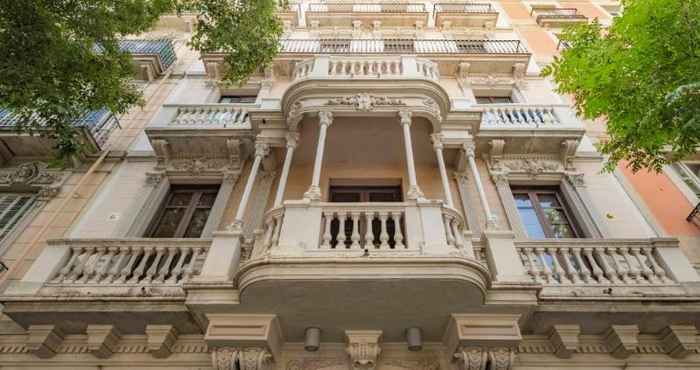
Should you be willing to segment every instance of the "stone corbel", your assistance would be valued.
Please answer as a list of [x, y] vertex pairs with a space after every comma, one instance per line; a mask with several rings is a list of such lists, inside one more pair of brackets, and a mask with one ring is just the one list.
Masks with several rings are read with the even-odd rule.
[[359, 330], [357, 331], [346, 331], [347, 346], [346, 351], [350, 358], [353, 369], [366, 370], [372, 370], [376, 367], [380, 355], [382, 351], [381, 347], [379, 343], [383, 332], [379, 330]]
[[262, 347], [217, 347], [212, 350], [212, 363], [214, 370], [265, 370], [272, 369], [273, 361], [273, 357], [268, 350]]
[[157, 161], [156, 168], [162, 169], [167, 167], [168, 162], [170, 161], [171, 155], [170, 151], [169, 144], [167, 140], [161, 139], [155, 139], [151, 140], [151, 144], [156, 154], [156, 159]]
[[577, 188], [580, 188], [585, 187], [585, 181], [584, 174], [580, 173], [570, 173], [566, 175], [567, 182], [568, 181], [573, 187]]
[[555, 349], [555, 355], [560, 358], [570, 358], [577, 349], [579, 344], [580, 326], [578, 325], [554, 325], [549, 333], [549, 341]]
[[172, 353], [172, 347], [176, 342], [178, 335], [177, 330], [171, 325], [147, 325], [145, 331], [147, 338], [148, 351], [156, 358], [168, 358]]
[[27, 331], [27, 336], [26, 345], [28, 352], [39, 358], [46, 359], [54, 356], [64, 339], [64, 335], [61, 330], [53, 325], [31, 325]]
[[511, 370], [515, 355], [515, 349], [522, 339], [518, 323], [519, 315], [495, 314], [453, 314], [444, 336], [443, 341], [447, 351], [452, 354], [452, 359], [458, 361], [461, 370], [485, 370], [487, 364], [491, 364], [488, 370]]
[[674, 358], [684, 358], [693, 353], [697, 353], [698, 349], [697, 335], [699, 330], [693, 325], [670, 325], [662, 330], [659, 336], [664, 349], [668, 355]]
[[484, 370], [488, 361], [488, 353], [483, 347], [460, 347], [454, 354], [453, 356], [459, 370]]
[[604, 339], [609, 351], [614, 357], [623, 359], [628, 357], [635, 352], [638, 344], [638, 338], [639, 330], [637, 325], [612, 325], [604, 335]]
[[490, 366], [488, 370], [511, 370], [514, 363], [515, 357], [515, 349], [510, 347], [498, 347], [496, 348], [489, 349], [488, 354], [489, 364]]
[[297, 100], [291, 107], [287, 115], [287, 124], [290, 131], [297, 131], [299, 124], [303, 118], [304, 114], [303, 110], [303, 104]]
[[561, 146], [561, 161], [563, 166], [565, 170], [569, 170], [573, 169], [572, 164], [573, 157], [575, 156], [576, 150], [579, 144], [578, 140], [569, 139], [571, 140], [566, 140], [562, 141]]
[[146, 183], [147, 185], [152, 187], [156, 187], [164, 180], [166, 176], [165, 172], [147, 172], [146, 175]]
[[110, 357], [116, 352], [117, 346], [121, 336], [118, 330], [112, 325], [88, 325], [86, 332], [88, 345], [88, 351], [98, 358], [105, 359]]

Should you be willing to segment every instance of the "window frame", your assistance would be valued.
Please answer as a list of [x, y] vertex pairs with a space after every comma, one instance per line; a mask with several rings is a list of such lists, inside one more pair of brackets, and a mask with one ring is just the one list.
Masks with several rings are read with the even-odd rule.
[[[228, 94], [224, 94], [219, 96], [218, 103], [223, 104], [255, 104], [255, 103], [257, 99], [257, 95], [248, 95]], [[221, 101], [228, 98], [240, 99], [239, 100], [241, 101], [234, 102], [223, 102]], [[253, 99], [250, 101], [242, 101], [244, 99]]]
[[[217, 198], [221, 189], [220, 185], [174, 185], [169, 187], [168, 191], [163, 200], [159, 205], [154, 217], [152, 218], [145, 234], [146, 238], [190, 238], [194, 239], [201, 238], [204, 231], [204, 228], [199, 236], [191, 237], [184, 236], [191, 224], [194, 214], [197, 209], [209, 209], [209, 214], [205, 223], [209, 222], [209, 218], [211, 217], [211, 213], [215, 206]], [[158, 237], [154, 236], [168, 209], [173, 209], [175, 208], [185, 208], [185, 212], [176, 228], [173, 236], [162, 236]], [[192, 192], [193, 194], [187, 206], [169, 206], [170, 202], [177, 193]], [[198, 205], [199, 201], [204, 194], [211, 194], [214, 193], [215, 199], [211, 206], [203, 207]]]
[[[477, 104], [481, 105], [492, 104], [514, 104], [515, 102], [511, 92], [511, 95], [505, 96], [491, 95], [487, 96], [477, 95], [475, 93], [475, 99]], [[511, 101], [507, 102], [499, 102], [493, 101], [497, 99], [508, 99]], [[489, 99], [489, 102], [479, 102], [479, 99]]]
[[[360, 194], [358, 203], [384, 203], [393, 202], [399, 203], [404, 201], [403, 197], [403, 193], [401, 185], [393, 185], [395, 186], [387, 185], [331, 185], [329, 188], [329, 202], [338, 203], [344, 203], [342, 202], [337, 202], [333, 201], [334, 194], [347, 193], [351, 194], [356, 193]], [[374, 202], [370, 200], [371, 193], [393, 194], [398, 196], [398, 200], [390, 201]]]
[[[555, 196], [560, 206], [556, 208], [562, 211], [566, 220], [574, 235], [573, 238], [585, 238], [584, 234], [581, 229], [578, 220], [573, 216], [560, 188], [546, 187], [512, 186], [511, 191], [514, 197], [519, 194], [527, 194], [529, 198], [536, 216], [545, 235], [545, 239], [564, 239], [555, 237], [553, 232], [554, 228], [546, 216], [539, 200], [539, 194], [550, 194]], [[522, 222], [522, 216], [516, 205], [516, 210]], [[527, 230], [523, 230], [529, 239], [533, 239], [527, 232]]]

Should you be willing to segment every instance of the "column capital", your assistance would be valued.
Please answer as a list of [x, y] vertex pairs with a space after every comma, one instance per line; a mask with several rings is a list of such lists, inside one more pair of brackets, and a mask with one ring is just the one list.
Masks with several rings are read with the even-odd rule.
[[433, 133], [435, 134], [431, 134], [431, 141], [434, 149], [437, 150], [441, 150], [445, 147], [442, 141], [444, 135], [440, 133]]
[[326, 126], [326, 127], [330, 126], [333, 122], [333, 115], [331, 111], [327, 110], [323, 110], [318, 112], [319, 118], [319, 124], [322, 126]]
[[462, 144], [463, 149], [468, 157], [475, 157], [475, 152], [476, 148], [474, 142], [471, 142], [471, 141]]
[[299, 142], [300, 136], [301, 135], [297, 132], [288, 132], [286, 135], [286, 147], [289, 148], [296, 148]]
[[255, 145], [255, 156], [258, 157], [265, 157], [269, 154], [270, 150], [270, 147], [268, 143], [261, 142], [257, 142]]
[[412, 112], [408, 110], [404, 109], [398, 112], [399, 117], [401, 125], [406, 125], [410, 126], [412, 122]]
[[273, 361], [273, 357], [268, 350], [262, 347], [243, 347], [222, 347], [214, 348], [212, 352], [212, 364], [215, 370], [228, 370], [232, 369], [249, 370], [266, 370], [272, 368]]

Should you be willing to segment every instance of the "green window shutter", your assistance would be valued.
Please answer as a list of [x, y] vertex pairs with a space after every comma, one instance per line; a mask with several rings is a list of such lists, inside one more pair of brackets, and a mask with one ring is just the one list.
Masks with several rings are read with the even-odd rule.
[[3, 240], [12, 230], [27, 212], [35, 202], [36, 198], [35, 194], [5, 193], [0, 193], [0, 240]]

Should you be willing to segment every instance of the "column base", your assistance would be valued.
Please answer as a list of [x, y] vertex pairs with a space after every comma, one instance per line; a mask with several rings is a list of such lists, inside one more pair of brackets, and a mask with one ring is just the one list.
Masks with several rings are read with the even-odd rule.
[[314, 200], [318, 201], [321, 200], [321, 190], [319, 186], [311, 186], [308, 191], [304, 193], [304, 199], [310, 200]]
[[407, 193], [407, 198], [413, 200], [421, 200], [425, 199], [425, 197], [421, 190], [420, 190], [418, 186], [411, 186]]

